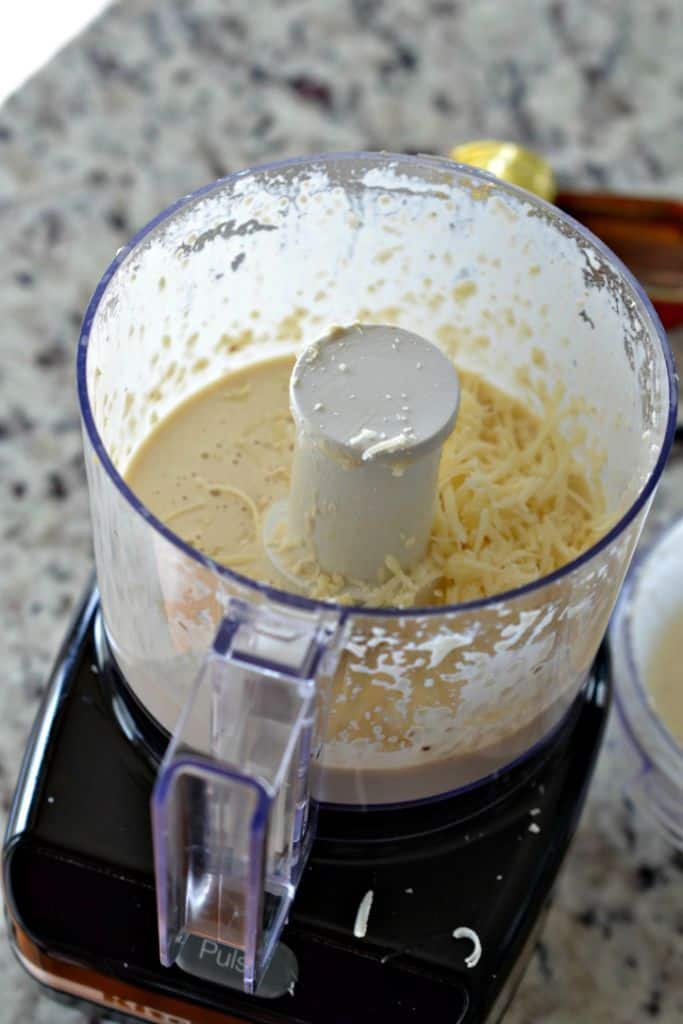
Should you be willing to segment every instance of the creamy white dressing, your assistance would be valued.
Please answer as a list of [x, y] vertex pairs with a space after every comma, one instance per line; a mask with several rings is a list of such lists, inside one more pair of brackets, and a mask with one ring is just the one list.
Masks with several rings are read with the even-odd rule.
[[683, 660], [681, 656], [681, 646], [683, 642], [683, 607], [665, 626], [649, 653], [649, 657], [644, 667], [644, 682], [650, 700], [656, 712], [669, 731], [679, 743], [683, 744]]

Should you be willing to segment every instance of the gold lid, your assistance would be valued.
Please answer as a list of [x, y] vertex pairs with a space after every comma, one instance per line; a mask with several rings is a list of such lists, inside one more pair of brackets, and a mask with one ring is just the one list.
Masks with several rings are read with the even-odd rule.
[[449, 156], [452, 160], [486, 170], [503, 180], [527, 190], [550, 202], [554, 200], [557, 191], [554, 175], [548, 163], [538, 154], [515, 143], [492, 140], [478, 140], [456, 146], [450, 150]]

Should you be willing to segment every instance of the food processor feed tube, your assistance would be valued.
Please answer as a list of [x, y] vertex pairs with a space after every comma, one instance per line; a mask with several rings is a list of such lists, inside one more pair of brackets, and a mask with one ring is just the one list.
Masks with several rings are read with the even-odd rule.
[[[505, 768], [551, 735], [583, 685], [627, 567], [672, 437], [676, 388], [667, 343], [646, 299], [625, 270], [594, 239], [552, 207], [474, 171], [435, 159], [359, 154], [290, 162], [237, 175], [179, 203], [119, 254], [90, 303], [79, 351], [79, 382], [102, 611], [111, 648], [129, 686], [151, 715], [173, 735], [157, 780], [153, 815], [161, 954], [171, 964], [191, 933], [244, 951], [244, 989], [253, 991], [274, 947], [310, 846], [317, 801], [370, 809], [451, 795]], [[373, 423], [337, 438], [333, 416], [325, 419], [293, 385], [295, 428], [320, 445], [315, 451], [296, 450], [285, 515], [258, 505], [249, 545], [266, 551], [259, 580], [239, 570], [249, 560], [214, 558], [181, 529], [183, 520], [158, 518], [128, 485], [134, 460], [156, 425], [202, 388], [275, 359], [294, 359], [338, 324], [396, 328], [456, 365], [462, 391], [456, 429], [443, 443], [437, 511], [423, 560], [411, 565], [411, 530], [419, 553], [424, 544], [424, 501], [405, 502], [406, 527], [385, 544], [362, 545], [353, 532], [327, 530], [326, 512], [347, 499], [334, 458], [356, 438], [348, 472], [387, 470], [386, 485], [398, 488], [412, 470], [396, 461], [421, 435], [418, 381], [403, 410], [392, 405], [380, 415], [414, 415], [414, 435]], [[477, 489], [476, 470], [462, 470], [457, 441], [471, 427], [477, 379], [506, 394], [540, 423], [519, 472], [519, 492], [493, 487], [488, 528], [481, 501], [471, 548], [466, 538], [442, 566], [452, 577], [421, 587], [420, 568], [458, 534], [457, 487]], [[495, 562], [495, 529], [522, 491], [539, 496], [538, 565], [553, 550], [553, 568], [529, 575], [529, 552], [520, 549]], [[292, 579], [281, 532], [294, 534], [307, 517], [324, 581]], [[592, 519], [583, 550], [568, 547], [552, 525], [575, 514], [582, 502]], [[429, 462], [453, 411], [432, 403], [441, 420], [426, 424], [422, 495], [434, 487]], [[357, 380], [368, 352], [350, 330], [320, 346], [320, 373], [342, 344], [359, 346], [346, 363]], [[248, 392], [226, 386], [226, 410], [217, 444], [237, 447], [230, 416]], [[302, 479], [330, 489], [313, 522]], [[397, 558], [374, 591], [366, 578], [388, 552]], [[578, 479], [598, 479], [605, 505], [596, 521], [594, 492], [579, 488]], [[360, 561], [339, 584], [335, 550]], [[534, 477], [537, 454], [550, 434], [558, 441]], [[263, 437], [249, 451], [252, 462], [261, 458]], [[526, 436], [513, 416], [510, 432]], [[207, 466], [219, 457], [206, 448]]]

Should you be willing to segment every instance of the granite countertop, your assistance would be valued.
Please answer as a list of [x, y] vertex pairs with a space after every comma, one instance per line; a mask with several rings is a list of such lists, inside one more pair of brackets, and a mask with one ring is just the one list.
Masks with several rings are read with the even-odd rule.
[[[456, 141], [479, 137], [515, 137], [545, 152], [566, 184], [683, 195], [683, 62], [683, 7], [674, 0], [605, 2], [466, 2], [454, 0], [285, 0], [267, 5], [253, 0], [126, 0], [109, 11], [0, 108], [0, 512], [2, 532], [0, 602], [6, 648], [0, 703], [0, 797], [6, 813], [26, 736], [63, 631], [91, 565], [90, 533], [72, 363], [81, 315], [92, 289], [115, 249], [138, 227], [177, 196], [232, 170], [283, 155], [358, 148], [445, 150]], [[621, 791], [613, 722], [576, 840], [558, 886], [549, 920], [506, 1024], [627, 1024], [652, 1018], [665, 1024], [683, 1019], [683, 863], [633, 810]], [[49, 1003], [23, 973], [0, 936], [0, 1024], [83, 1022], [81, 1014]], [[658, 503], [660, 519], [683, 509], [683, 473], [670, 471]]]

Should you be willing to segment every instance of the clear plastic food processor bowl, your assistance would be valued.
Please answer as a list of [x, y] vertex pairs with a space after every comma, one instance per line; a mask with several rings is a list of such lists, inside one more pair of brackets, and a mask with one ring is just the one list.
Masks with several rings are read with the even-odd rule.
[[[499, 771], [551, 735], [578, 693], [600, 642], [672, 440], [676, 386], [667, 341], [648, 301], [625, 267], [594, 238], [556, 208], [480, 172], [439, 159], [360, 153], [296, 160], [240, 173], [180, 201], [118, 252], [87, 310], [79, 349], [78, 376], [101, 603], [110, 646], [130, 688], [173, 738], [157, 782], [153, 812], [162, 960], [172, 963], [185, 933], [206, 934], [245, 951], [244, 987], [251, 991], [270, 954], [297, 883], [313, 831], [310, 798], [362, 808], [424, 800], [454, 793]], [[575, 403], [572, 423], [585, 427], [585, 452], [604, 455], [603, 483], [613, 526], [593, 548], [560, 570], [519, 590], [459, 606], [407, 610], [346, 608], [306, 600], [252, 581], [192, 549], [145, 508], [123, 481], [129, 460], [155, 423], [187, 396], [234, 369], [285, 352], [296, 353], [336, 323], [394, 323], [429, 339], [509, 393], [520, 395], [519, 370], [564, 386]]]

